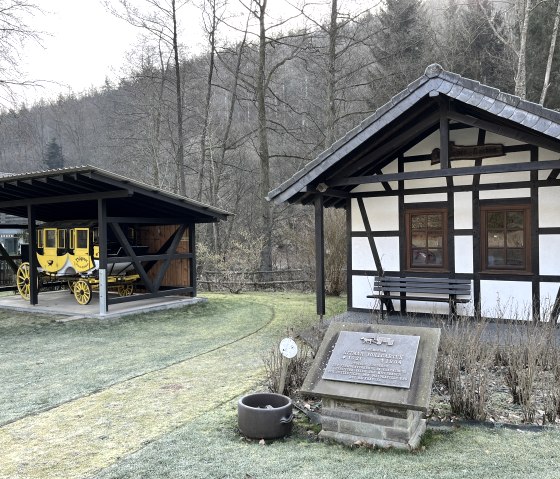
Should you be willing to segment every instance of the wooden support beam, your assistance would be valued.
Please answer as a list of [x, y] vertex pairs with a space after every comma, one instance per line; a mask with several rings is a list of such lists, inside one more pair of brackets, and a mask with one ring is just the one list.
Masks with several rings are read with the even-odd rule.
[[35, 305], [38, 304], [38, 261], [36, 251], [37, 238], [36, 217], [34, 206], [28, 204], [27, 209], [28, 222], [29, 240], [29, 257], [30, 289], [30, 296], [29, 300], [31, 305]]
[[[384, 272], [382, 266], [379, 254], [376, 246], [368, 216], [365, 207], [364, 202], [362, 198], [357, 199], [359, 209], [367, 236], [370, 247], [372, 253], [378, 276], [384, 276]], [[394, 307], [391, 300], [389, 299], [385, 301], [388, 313], [394, 312]]]
[[328, 187], [334, 187], [356, 185], [372, 183], [381, 183], [385, 181], [393, 181], [419, 179], [444, 178], [449, 177], [483, 174], [504, 173], [545, 170], [560, 168], [560, 160], [552, 160], [550, 161], [541, 161], [533, 163], [528, 162], [511, 164], [503, 164], [480, 166], [453, 168], [434, 170], [415, 171], [380, 175], [373, 175], [343, 178], [331, 181]]
[[52, 204], [69, 203], [85, 201], [92, 201], [100, 199], [120, 198], [129, 197], [132, 193], [127, 190], [117, 190], [113, 191], [95, 193], [75, 194], [59, 196], [31, 198], [5, 201], [0, 201], [0, 209], [18, 207], [30, 205], [39, 205]]
[[499, 124], [463, 113], [457, 111], [452, 108], [449, 111], [449, 118], [479, 128], [507, 137], [528, 143], [551, 150], [556, 152], [560, 152], [560, 141], [547, 137], [542, 136], [537, 133], [533, 133], [524, 129], [514, 127], [503, 124]]
[[322, 318], [324, 315], [326, 310], [325, 305], [325, 281], [324, 258], [325, 247], [324, 228], [324, 213], [323, 196], [319, 194], [315, 196], [314, 202], [315, 210], [315, 249], [316, 271], [316, 300], [317, 314]]

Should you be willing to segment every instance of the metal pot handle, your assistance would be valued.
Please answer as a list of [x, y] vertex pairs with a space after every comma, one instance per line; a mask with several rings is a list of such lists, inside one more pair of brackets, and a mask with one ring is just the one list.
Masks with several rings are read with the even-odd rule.
[[282, 424], [286, 424], [292, 422], [294, 416], [292, 412], [288, 418], [284, 418], [280, 419], [280, 423]]

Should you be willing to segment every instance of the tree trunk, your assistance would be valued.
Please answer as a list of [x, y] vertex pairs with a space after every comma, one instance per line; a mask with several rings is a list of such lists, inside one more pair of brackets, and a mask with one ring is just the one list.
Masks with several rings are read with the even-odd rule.
[[520, 43], [519, 47], [517, 71], [515, 79], [515, 94], [522, 99], [526, 99], [526, 50], [528, 31], [529, 21], [531, 6], [531, 0], [525, 0], [522, 2], [523, 14], [522, 21], [520, 27]]
[[267, 126], [266, 103], [265, 105], [266, 91], [265, 69], [266, 61], [266, 37], [265, 20], [267, 0], [262, 0], [258, 5], [259, 9], [259, 56], [256, 82], [257, 96], [259, 150], [260, 168], [260, 177], [259, 200], [261, 207], [261, 230], [264, 236], [260, 259], [260, 265], [261, 271], [271, 271], [272, 267], [272, 211], [271, 204], [265, 199], [270, 189], [270, 165]]
[[553, 59], [557, 37], [560, 21], [560, 0], [558, 0], [556, 14], [554, 22], [549, 51], [543, 86], [539, 103], [544, 106], [544, 104], [548, 89], [550, 85], [550, 77], [552, 66]]
[[328, 69], [327, 74], [327, 113], [325, 139], [325, 149], [334, 143], [335, 139], [336, 105], [335, 104], [336, 70], [336, 43], [338, 31], [338, 19], [337, 0], [332, 0], [331, 5], [331, 15], [329, 33]]
[[201, 149], [201, 157], [199, 169], [197, 199], [201, 201], [202, 197], [204, 178], [204, 173], [206, 161], [206, 147], [210, 114], [210, 106], [212, 94], [212, 83], [214, 70], [215, 54], [215, 50], [216, 44], [215, 37], [217, 25], [216, 8], [216, 0], [210, 0], [210, 4], [212, 17], [211, 22], [211, 28], [209, 34], [210, 53], [209, 62], [209, 66], [204, 113], [203, 128], [200, 147]]
[[177, 135], [178, 145], [176, 155], [176, 164], [178, 180], [179, 193], [184, 196], [186, 195], [186, 184], [184, 158], [184, 143], [183, 120], [182, 88], [181, 85], [181, 69], [179, 57], [177, 25], [176, 5], [175, 0], [172, 0], [172, 11], [173, 33], [172, 46], [173, 46], [176, 87], [177, 119]]

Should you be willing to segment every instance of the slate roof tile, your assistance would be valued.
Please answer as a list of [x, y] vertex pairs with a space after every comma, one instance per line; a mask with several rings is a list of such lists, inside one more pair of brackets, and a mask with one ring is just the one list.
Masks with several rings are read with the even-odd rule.
[[488, 110], [489, 113], [499, 115], [506, 108], [507, 104], [497, 99], [494, 102], [493, 106]]
[[527, 115], [527, 112], [517, 107], [514, 113], [510, 118], [511, 120], [515, 122], [520, 123], [524, 121]]
[[527, 115], [525, 119], [521, 123], [522, 125], [530, 128], [534, 126], [538, 121], [541, 117], [531, 113], [527, 113]]
[[441, 85], [437, 88], [437, 91], [442, 94], [447, 94], [453, 87], [454, 85], [455, 84], [444, 80]]
[[560, 138], [560, 125], [559, 123], [555, 123], [553, 122], [544, 132], [544, 134], [556, 138]]
[[551, 126], [552, 122], [551, 120], [547, 119], [541, 117], [533, 127], [533, 129], [534, 129], [540, 132], [544, 132], [545, 131]]

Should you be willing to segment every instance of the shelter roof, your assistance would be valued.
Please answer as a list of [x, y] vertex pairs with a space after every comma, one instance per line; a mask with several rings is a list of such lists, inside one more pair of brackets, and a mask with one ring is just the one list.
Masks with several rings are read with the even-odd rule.
[[352, 187], [338, 188], [338, 192], [329, 197], [329, 179], [381, 173], [381, 169], [397, 156], [439, 128], [441, 98], [446, 98], [454, 107], [447, 117], [457, 125], [477, 127], [560, 152], [560, 113], [448, 71], [436, 63], [426, 67], [425, 73], [335, 143], [278, 187], [269, 192], [267, 199], [279, 203], [308, 203], [317, 192], [325, 192], [325, 206], [344, 206], [345, 202], [339, 193], [348, 192]]
[[159, 220], [178, 220], [197, 223], [220, 221], [231, 215], [226, 211], [99, 168], [87, 165], [83, 166], [9, 175], [0, 177], [0, 213], [26, 218], [28, 214], [27, 206], [33, 205], [37, 220], [46, 222], [78, 219], [85, 220], [98, 218], [98, 199], [106, 199], [107, 215], [112, 217], [153, 219], [155, 223]]

